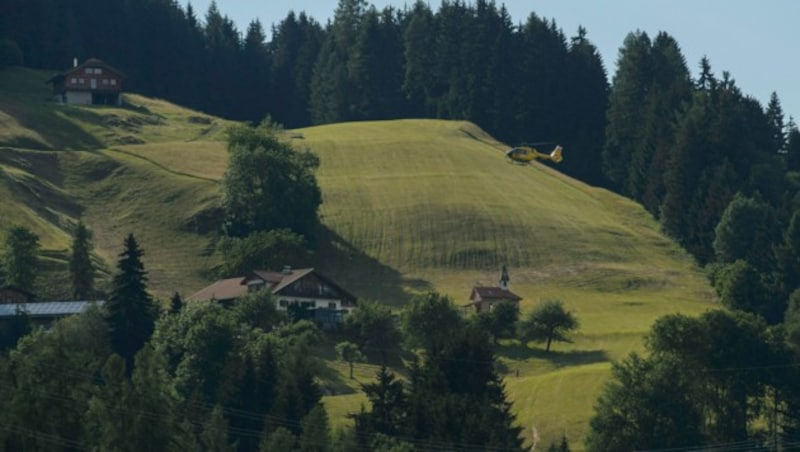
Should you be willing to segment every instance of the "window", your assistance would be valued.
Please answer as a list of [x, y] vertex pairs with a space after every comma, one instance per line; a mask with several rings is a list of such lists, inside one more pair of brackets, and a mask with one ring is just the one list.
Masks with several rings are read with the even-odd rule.
[[79, 84], [84, 84], [84, 79], [82, 78], [79, 79]]
[[85, 73], [88, 74], [92, 74], [93, 72], [93, 68], [85, 68]]
[[304, 301], [302, 302], [301, 303], [301, 307], [306, 308], [315, 308], [315, 302], [311, 301]]
[[111, 85], [115, 85], [117, 84], [117, 80], [115, 79], [111, 79], [110, 81]]
[[334, 302], [329, 302], [328, 304], [328, 308], [331, 309], [336, 309], [336, 303]]
[[94, 74], [102, 74], [102, 68], [94, 68]]
[[279, 302], [279, 306], [285, 308], [289, 305], [288, 304], [287, 300], [283, 299], [282, 298]]
[[103, 79], [103, 85], [107, 85], [109, 84], [109, 80], [107, 79]]
[[71, 78], [71, 82], [72, 84], [76, 84], [77, 82], [77, 78]]

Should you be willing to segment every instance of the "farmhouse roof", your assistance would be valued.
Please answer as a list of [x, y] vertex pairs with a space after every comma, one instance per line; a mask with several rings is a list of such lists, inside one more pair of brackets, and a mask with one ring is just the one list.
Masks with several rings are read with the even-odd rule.
[[497, 287], [491, 287], [477, 286], [472, 288], [472, 292], [470, 298], [471, 301], [483, 301], [500, 300], [519, 301], [523, 299], [521, 297], [508, 290]]
[[202, 300], [228, 300], [247, 294], [247, 286], [242, 284], [242, 277], [234, 277], [236, 278], [231, 278], [219, 280], [207, 287], [190, 296], [189, 300], [199, 301]]
[[219, 300], [228, 300], [248, 294], [248, 281], [262, 280], [270, 284], [266, 287], [274, 294], [280, 294], [283, 290], [299, 280], [313, 273], [319, 279], [338, 290], [344, 301], [354, 301], [356, 297], [328, 278], [311, 268], [302, 269], [285, 269], [279, 272], [259, 270], [254, 270], [249, 275], [220, 280], [190, 296], [189, 301], [201, 301], [214, 299]]

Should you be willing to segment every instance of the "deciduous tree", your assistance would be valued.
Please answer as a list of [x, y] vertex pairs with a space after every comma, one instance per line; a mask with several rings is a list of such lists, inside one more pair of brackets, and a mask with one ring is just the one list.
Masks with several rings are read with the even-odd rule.
[[304, 237], [287, 229], [274, 229], [253, 232], [244, 237], [236, 237], [224, 238], [219, 245], [223, 260], [220, 267], [219, 272], [222, 277], [233, 277], [243, 275], [255, 270], [277, 270], [286, 265], [298, 267], [308, 263], [309, 255]]
[[368, 354], [372, 352], [377, 352], [385, 363], [387, 351], [397, 347], [400, 337], [400, 333], [398, 329], [398, 320], [389, 307], [372, 300], [359, 300], [358, 308], [344, 318], [343, 329], [348, 338], [359, 346], [361, 350]]
[[353, 371], [355, 362], [360, 362], [366, 359], [356, 344], [346, 341], [338, 343], [335, 348], [337, 356], [340, 360], [347, 362], [349, 365], [349, 375], [350, 379], [354, 379]]
[[401, 317], [401, 329], [409, 345], [422, 348], [429, 353], [443, 346], [449, 339], [451, 332], [461, 327], [463, 322], [451, 299], [445, 295], [431, 292], [426, 294], [415, 296], [403, 310]]
[[296, 151], [288, 143], [281, 141], [272, 127], [266, 123], [258, 127], [237, 126], [228, 130], [229, 163], [222, 181], [225, 218], [225, 231], [230, 236], [239, 237], [260, 231], [285, 228], [303, 236], [313, 244], [315, 229], [318, 223], [318, 208], [321, 203], [321, 194], [313, 171], [319, 166], [319, 158], [310, 151]]
[[571, 331], [579, 327], [579, 322], [572, 313], [565, 310], [563, 304], [560, 300], [546, 300], [535, 309], [528, 314], [524, 320], [519, 323], [519, 335], [524, 344], [530, 341], [546, 342], [546, 352], [549, 352], [552, 341], [567, 342], [571, 342], [567, 335]]

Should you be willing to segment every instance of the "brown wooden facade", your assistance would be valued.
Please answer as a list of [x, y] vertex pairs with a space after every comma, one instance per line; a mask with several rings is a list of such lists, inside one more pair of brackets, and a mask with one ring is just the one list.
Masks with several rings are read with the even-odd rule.
[[69, 104], [121, 105], [122, 101], [122, 86], [125, 75], [99, 59], [91, 58], [83, 63], [55, 76], [47, 81], [53, 84], [53, 96], [56, 101]]

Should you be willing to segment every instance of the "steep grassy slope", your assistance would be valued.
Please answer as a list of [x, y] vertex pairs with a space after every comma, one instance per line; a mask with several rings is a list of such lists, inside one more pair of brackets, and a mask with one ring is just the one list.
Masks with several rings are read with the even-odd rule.
[[[356, 250], [369, 258], [354, 260], [381, 264], [338, 277], [365, 292], [384, 275], [397, 278], [406, 293], [432, 289], [450, 294], [457, 303], [465, 303], [473, 283], [496, 284], [501, 264], [509, 265], [512, 290], [523, 297], [523, 312], [545, 299], [558, 298], [579, 318], [582, 326], [572, 345], [557, 345], [550, 355], [510, 344], [500, 350], [507, 388], [528, 438], [547, 444], [566, 433], [576, 449], [586, 431], [593, 403], [608, 375], [610, 361], [642, 348], [641, 337], [657, 317], [672, 312], [697, 313], [710, 307], [710, 293], [705, 279], [686, 254], [661, 234], [656, 222], [638, 205], [609, 192], [582, 184], [542, 165], [520, 166], [505, 162], [500, 146], [471, 124], [445, 121], [391, 121], [370, 123], [341, 124], [303, 129], [301, 142], [319, 154], [322, 162], [318, 177], [324, 194], [323, 219], [344, 249]], [[346, 408], [355, 405], [351, 395], [340, 401]], [[378, 298], [400, 304], [403, 299]], [[341, 273], [332, 265], [328, 272]]]
[[125, 107], [66, 106], [51, 103], [46, 73], [17, 68], [0, 71], [0, 236], [12, 224], [23, 224], [40, 236], [46, 267], [36, 292], [44, 299], [65, 296], [68, 292], [64, 278], [71, 229], [79, 217], [93, 230], [97, 262], [106, 277], [113, 266], [125, 235], [134, 232], [145, 251], [145, 262], [150, 274], [151, 287], [158, 296], [165, 297], [177, 289], [183, 293], [207, 283], [206, 271], [214, 262], [207, 252], [213, 237], [198, 233], [194, 215], [216, 204], [218, 193], [216, 181], [171, 170], [127, 150], [131, 146], [157, 150], [158, 154], [169, 155], [177, 148], [188, 167], [210, 149], [224, 159], [225, 153], [222, 133], [228, 122], [164, 102], [132, 94], [125, 95]]
[[[505, 162], [501, 146], [472, 124], [452, 121], [405, 120], [331, 125], [291, 131], [285, 135], [297, 146], [311, 148], [322, 159], [318, 175], [324, 201], [321, 211], [324, 228], [322, 245], [313, 264], [359, 295], [400, 307], [412, 294], [431, 289], [451, 295], [456, 303], [465, 303], [473, 284], [496, 284], [501, 265], [508, 264], [512, 290], [523, 297], [523, 312], [545, 298], [560, 298], [582, 323], [573, 344], [557, 344], [551, 354], [511, 344], [500, 347], [501, 372], [528, 440], [546, 445], [567, 433], [574, 450], [579, 448], [597, 395], [608, 375], [610, 361], [642, 348], [641, 337], [657, 317], [670, 312], [698, 313], [712, 306], [707, 282], [686, 254], [659, 233], [658, 226], [640, 206], [604, 190], [587, 186], [543, 165], [521, 166]], [[22, 223], [39, 234], [49, 259], [63, 268], [71, 225], [81, 216], [94, 232], [97, 258], [110, 271], [125, 235], [134, 231], [143, 247], [152, 291], [164, 298], [176, 290], [188, 294], [208, 283], [213, 236], [200, 228], [198, 218], [212, 216], [227, 158], [220, 136], [225, 122], [163, 102], [130, 95], [128, 108], [58, 106], [47, 102], [46, 76], [36, 71], [0, 71], [0, 228]], [[373, 376], [374, 366], [360, 366], [356, 382], [342, 376], [332, 384], [337, 393], [324, 399], [335, 423], [348, 422], [342, 415], [363, 402], [356, 383]]]

